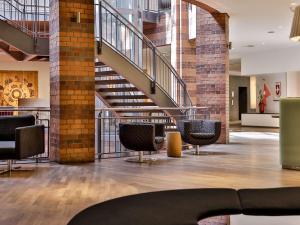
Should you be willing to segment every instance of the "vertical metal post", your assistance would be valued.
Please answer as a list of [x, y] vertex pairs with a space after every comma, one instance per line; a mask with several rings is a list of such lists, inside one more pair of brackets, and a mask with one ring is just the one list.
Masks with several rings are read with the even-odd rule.
[[97, 43], [97, 53], [100, 54], [101, 54], [102, 48], [102, 1], [99, 1], [99, 11], [98, 9], [99, 13], [99, 41]]
[[97, 122], [97, 147], [98, 159], [101, 159], [102, 153], [101, 155], [102, 151], [102, 145], [101, 141], [102, 133], [102, 123], [101, 125], [102, 119], [102, 111], [100, 111], [98, 115]]
[[156, 92], [156, 74], [157, 76], [156, 72], [157, 74], [156, 65], [157, 67], [156, 62], [156, 48], [152, 46], [152, 75], [153, 81], [151, 83], [151, 94], [155, 94]]

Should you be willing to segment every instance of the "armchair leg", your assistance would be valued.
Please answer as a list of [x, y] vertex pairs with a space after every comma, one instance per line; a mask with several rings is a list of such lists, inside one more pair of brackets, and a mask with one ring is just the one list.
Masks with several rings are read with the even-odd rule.
[[139, 162], [142, 163], [144, 162], [143, 155], [143, 151], [139, 151]]
[[138, 157], [134, 157], [133, 159], [133, 157], [126, 159], [127, 162], [136, 163], [152, 163], [158, 160], [155, 158], [144, 157], [144, 153], [143, 151], [139, 151]]
[[7, 160], [7, 169], [0, 171], [0, 176], [1, 174], [10, 173], [12, 170], [12, 160]]
[[19, 166], [14, 168], [13, 166], [14, 160], [7, 160], [7, 169], [3, 170], [0, 171], [0, 175], [8, 173], [10, 174], [10, 173], [14, 171], [18, 172], [16, 171], [25, 172], [30, 172], [34, 170], [35, 169], [21, 169], [23, 168]]
[[195, 155], [200, 155], [200, 147], [201, 146], [197, 145], [195, 147], [196, 151], [195, 149]]

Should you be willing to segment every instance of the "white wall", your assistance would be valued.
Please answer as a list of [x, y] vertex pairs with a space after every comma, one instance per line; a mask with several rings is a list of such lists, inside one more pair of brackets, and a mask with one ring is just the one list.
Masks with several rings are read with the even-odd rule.
[[264, 74], [271, 73], [278, 73], [290, 71], [300, 71], [300, 43], [299, 47], [295, 47], [278, 50], [271, 51], [265, 52], [252, 53], [242, 57], [241, 64], [242, 75]]
[[[276, 82], [281, 82], [281, 97], [286, 97], [287, 95], [287, 74], [285, 73], [277, 73], [273, 74], [268, 74], [258, 75], [256, 76], [257, 92], [256, 96], [258, 97], [259, 95], [259, 90], [263, 90], [265, 84], [267, 85], [272, 95], [267, 98], [267, 104], [265, 110], [266, 113], [279, 113], [279, 100], [276, 96], [276, 92], [275, 86]], [[258, 100], [257, 103], [258, 105]]]
[[45, 99], [50, 105], [50, 66], [49, 62], [4, 62], [0, 61], [0, 70], [4, 70], [25, 71], [38, 71], [38, 98]]
[[300, 72], [298, 71], [294, 71], [296, 72], [288, 72], [287, 75], [287, 97], [300, 97]]

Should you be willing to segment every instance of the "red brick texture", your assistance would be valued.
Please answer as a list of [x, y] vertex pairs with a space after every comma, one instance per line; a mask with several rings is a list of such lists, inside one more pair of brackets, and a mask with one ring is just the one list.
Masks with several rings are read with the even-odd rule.
[[197, 10], [197, 35], [196, 40], [189, 40], [188, 33], [188, 3], [180, 0], [176, 0], [176, 21], [175, 25], [176, 33], [176, 40], [172, 42], [172, 49], [176, 48], [176, 68], [179, 73], [187, 85], [187, 89], [194, 105], [208, 107], [211, 119], [221, 120], [222, 124], [222, 132], [218, 143], [228, 143], [229, 137], [229, 131], [228, 127], [229, 121], [229, 103], [228, 99], [229, 93], [229, 59], [228, 42], [229, 40], [228, 15], [216, 12], [212, 13], [198, 7]]
[[209, 107], [210, 117], [213, 119], [221, 120], [222, 126], [221, 136], [218, 143], [228, 143], [229, 139], [229, 52], [228, 48], [229, 38], [229, 18], [227, 14], [217, 13], [212, 14], [198, 7], [197, 12], [197, 27], [196, 50], [197, 66], [196, 70], [197, 96], [197, 106], [204, 106]]
[[[50, 155], [51, 160], [63, 163], [89, 162], [94, 161], [95, 155], [95, 128], [94, 111], [95, 107], [94, 76], [94, 2], [91, 0], [50, 0], [50, 71], [51, 119], [50, 140], [51, 144]], [[74, 19], [76, 12], [81, 12], [81, 23], [76, 23]]]

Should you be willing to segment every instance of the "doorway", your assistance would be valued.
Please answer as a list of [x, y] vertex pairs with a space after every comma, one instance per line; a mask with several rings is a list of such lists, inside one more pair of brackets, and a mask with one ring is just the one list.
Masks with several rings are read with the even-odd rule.
[[247, 92], [247, 87], [239, 87], [239, 120], [241, 120], [241, 116], [243, 113], [247, 113], [247, 107], [248, 105], [247, 98], [248, 100], [247, 95], [248, 95]]

